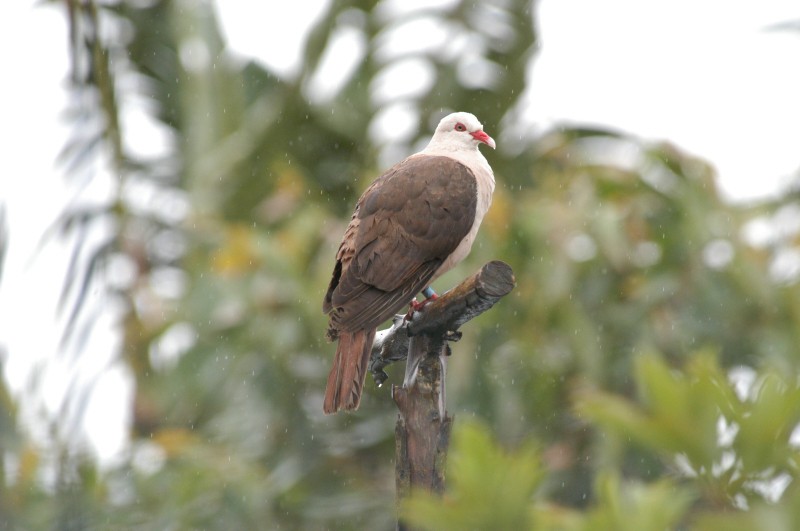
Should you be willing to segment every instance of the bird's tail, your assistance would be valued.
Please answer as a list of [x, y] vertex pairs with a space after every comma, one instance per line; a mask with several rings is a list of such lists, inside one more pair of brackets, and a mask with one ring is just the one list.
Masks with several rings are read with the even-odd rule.
[[350, 410], [356, 410], [359, 406], [375, 334], [375, 329], [370, 330], [360, 330], [353, 332], [340, 332], [338, 344], [332, 367], [328, 377], [323, 408], [325, 414], [335, 413], [341, 409]]

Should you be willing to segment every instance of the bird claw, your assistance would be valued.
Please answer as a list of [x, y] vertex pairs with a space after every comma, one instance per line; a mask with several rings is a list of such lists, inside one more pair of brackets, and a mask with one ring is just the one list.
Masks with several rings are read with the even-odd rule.
[[413, 313], [421, 311], [429, 303], [434, 300], [438, 299], [438, 295], [434, 293], [419, 303], [414, 297], [410, 303], [410, 308], [408, 312], [404, 318], [405, 321], [410, 322], [413, 318]]

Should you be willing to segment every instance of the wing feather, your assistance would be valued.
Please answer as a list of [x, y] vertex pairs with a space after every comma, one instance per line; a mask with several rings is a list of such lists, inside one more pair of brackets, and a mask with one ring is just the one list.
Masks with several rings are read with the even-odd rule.
[[477, 201], [477, 184], [473, 172], [462, 163], [445, 156], [413, 156], [393, 167], [375, 181], [360, 198], [337, 254], [337, 264], [322, 308], [331, 315], [330, 329], [350, 331], [375, 327], [409, 303], [414, 296], [426, 286], [444, 260], [454, 251], [473, 225]]

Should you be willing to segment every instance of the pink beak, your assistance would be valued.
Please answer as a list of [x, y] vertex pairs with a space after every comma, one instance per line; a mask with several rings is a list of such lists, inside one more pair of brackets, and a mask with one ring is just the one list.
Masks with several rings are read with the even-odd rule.
[[482, 130], [480, 130], [470, 133], [472, 137], [481, 142], [484, 143], [493, 149], [495, 149], [496, 145], [494, 140]]

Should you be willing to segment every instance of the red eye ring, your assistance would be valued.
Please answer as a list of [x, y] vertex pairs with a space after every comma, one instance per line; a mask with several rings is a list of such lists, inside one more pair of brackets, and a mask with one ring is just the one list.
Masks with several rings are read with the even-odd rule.
[[463, 132], [467, 130], [464, 124], [463, 124], [459, 122], [455, 126], [455, 130], [461, 132]]

